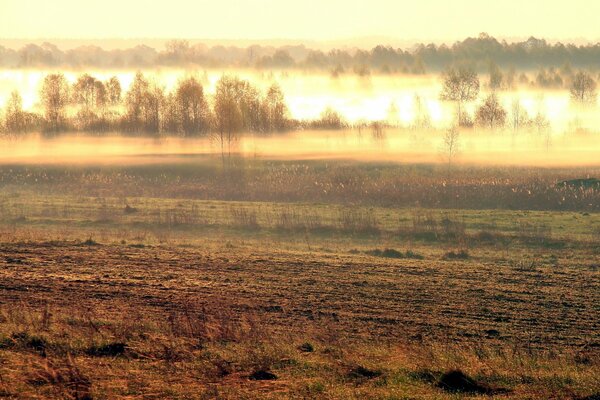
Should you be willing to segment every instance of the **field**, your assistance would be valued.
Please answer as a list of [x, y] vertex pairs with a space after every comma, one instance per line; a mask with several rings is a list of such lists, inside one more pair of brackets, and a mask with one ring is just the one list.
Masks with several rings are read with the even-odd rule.
[[437, 399], [472, 397], [532, 399], [597, 399], [600, 392], [600, 192], [592, 181], [576, 181], [599, 175], [596, 168], [560, 168], [417, 165], [336, 160], [288, 161], [239, 159], [224, 169], [218, 159], [181, 157], [178, 161], [131, 162], [124, 166], [63, 164], [3, 165], [0, 169], [0, 391], [2, 398], [112, 399], [117, 398], [212, 398]]

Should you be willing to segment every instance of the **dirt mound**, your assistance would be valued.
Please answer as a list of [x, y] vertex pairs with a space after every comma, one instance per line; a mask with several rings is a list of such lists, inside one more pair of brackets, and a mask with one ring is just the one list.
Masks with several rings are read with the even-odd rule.
[[580, 400], [600, 400], [600, 393], [596, 393], [591, 395], [579, 398], [577, 399]]
[[273, 373], [269, 371], [265, 370], [260, 370], [253, 372], [249, 377], [250, 380], [255, 380], [259, 381], [268, 380], [276, 380], [277, 376]]
[[297, 348], [302, 352], [309, 353], [314, 351], [314, 347], [311, 343], [307, 342], [306, 342], [302, 344]]
[[108, 343], [100, 345], [94, 345], [90, 347], [86, 350], [86, 353], [91, 356], [102, 357], [114, 357], [119, 356], [124, 354], [128, 346], [124, 343], [118, 342]]
[[476, 393], [479, 394], [492, 394], [493, 390], [486, 386], [477, 382], [476, 381], [459, 370], [453, 370], [443, 374], [438, 381], [438, 387], [450, 392]]
[[362, 366], [358, 366], [354, 368], [348, 374], [350, 378], [357, 379], [372, 379], [378, 377], [382, 375], [382, 371], [373, 370], [366, 368]]

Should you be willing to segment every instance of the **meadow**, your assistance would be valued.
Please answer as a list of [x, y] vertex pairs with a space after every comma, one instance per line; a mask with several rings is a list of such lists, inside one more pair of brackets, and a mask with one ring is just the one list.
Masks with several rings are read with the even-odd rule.
[[530, 166], [406, 163], [328, 158], [290, 160], [264, 157], [235, 157], [225, 166], [218, 155], [145, 155], [121, 157], [123, 163], [46, 161], [9, 163], [0, 166], [0, 376], [0, 390], [4, 398], [56, 398], [75, 399], [154, 398], [443, 399], [447, 398], [596, 399], [600, 391], [600, 277], [600, 206], [596, 167]]

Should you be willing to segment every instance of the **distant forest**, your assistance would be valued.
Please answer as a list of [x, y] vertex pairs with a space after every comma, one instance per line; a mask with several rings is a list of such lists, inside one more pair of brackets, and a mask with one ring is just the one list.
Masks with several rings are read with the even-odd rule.
[[143, 45], [125, 49], [105, 50], [97, 46], [83, 46], [68, 50], [62, 50], [49, 42], [41, 45], [29, 44], [19, 49], [12, 49], [0, 46], [0, 68], [49, 67], [140, 68], [158, 66], [197, 66], [207, 68], [237, 67], [246, 68], [296, 68], [326, 71], [336, 74], [348, 71], [360, 74], [376, 73], [398, 73], [421, 74], [428, 72], [439, 72], [451, 65], [466, 64], [479, 71], [488, 70], [491, 63], [504, 68], [524, 70], [543, 68], [563, 68], [567, 67], [593, 69], [600, 68], [600, 43], [584, 45], [549, 43], [545, 40], [532, 37], [525, 41], [509, 43], [482, 33], [478, 37], [466, 39], [450, 45], [420, 44], [408, 49], [377, 46], [370, 50], [354, 49], [334, 49], [326, 52], [307, 48], [303, 45], [274, 47], [255, 45], [244, 48], [232, 46], [217, 46], [209, 47], [203, 44], [192, 44], [185, 40], [171, 40], [162, 51]]

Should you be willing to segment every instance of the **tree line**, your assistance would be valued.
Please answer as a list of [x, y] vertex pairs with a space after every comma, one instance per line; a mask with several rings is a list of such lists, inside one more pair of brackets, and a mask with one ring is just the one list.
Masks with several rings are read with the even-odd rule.
[[[268, 133], [304, 129], [342, 129], [351, 126], [336, 110], [327, 107], [316, 120], [298, 120], [291, 118], [283, 91], [276, 83], [263, 92], [250, 82], [234, 76], [224, 75], [217, 81], [214, 94], [207, 95], [200, 80], [195, 77], [180, 79], [172, 91], [167, 92], [163, 87], [138, 72], [128, 90], [123, 92], [119, 79], [114, 76], [104, 82], [85, 72], [71, 85], [62, 73], [49, 74], [44, 77], [39, 92], [40, 112], [25, 110], [19, 92], [12, 92], [4, 108], [3, 116], [0, 120], [0, 131], [12, 135], [40, 131], [49, 136], [70, 130], [91, 133], [114, 132], [155, 136], [166, 134], [193, 137], [210, 136], [220, 144], [223, 153], [230, 152], [232, 144], [242, 132]], [[478, 73], [470, 66], [449, 67], [442, 75], [443, 83], [439, 98], [443, 101], [455, 103], [456, 109], [455, 126], [463, 128], [477, 126], [493, 130], [510, 124], [515, 131], [525, 127], [535, 127], [540, 132], [547, 129], [549, 121], [541, 112], [530, 117], [518, 101], [513, 102], [510, 112], [513, 121], [508, 121], [509, 111], [504, 108], [498, 99], [497, 93], [501, 88], [501, 79], [490, 73], [487, 85], [491, 92], [478, 105], [472, 116], [466, 110], [466, 106], [479, 98], [482, 85]], [[597, 103], [596, 82], [588, 71], [573, 72], [569, 85], [571, 99], [578, 105], [588, 107]], [[415, 95], [413, 126], [420, 129], [431, 128], [431, 122], [427, 111], [419, 97]], [[365, 121], [354, 124], [358, 129], [371, 128], [375, 137], [381, 137], [384, 128], [394, 124], [387, 121]], [[388, 112], [392, 121], [399, 112], [392, 103]]]
[[[456, 106], [456, 125], [460, 127], [471, 127], [475, 125], [492, 129], [506, 126], [508, 113], [498, 99], [497, 91], [501, 89], [502, 77], [490, 72], [488, 86], [491, 92], [476, 109], [474, 118], [464, 111], [465, 105], [477, 99], [480, 93], [481, 83], [478, 75], [475, 70], [467, 66], [449, 67], [443, 74], [443, 84], [439, 99], [445, 101], [454, 102]], [[569, 85], [569, 92], [572, 101], [579, 107], [590, 107], [595, 105], [597, 100], [597, 83], [588, 71], [578, 71], [571, 74]], [[534, 125], [539, 129], [546, 128], [549, 123], [544, 115], [540, 112], [532, 119], [516, 99], [512, 106], [513, 127], [515, 131], [526, 126]]]
[[[65, 51], [50, 43], [28, 44], [17, 50], [0, 46], [0, 66], [12, 68], [33, 67], [49, 67], [140, 68], [156, 66], [187, 66], [194, 65], [207, 68], [240, 67], [271, 68], [303, 68], [329, 71], [335, 74], [350, 72], [365, 74], [373, 70], [386, 73], [424, 73], [428, 71], [441, 71], [454, 64], [460, 63], [472, 65], [479, 72], [486, 70], [491, 63], [506, 69], [514, 68], [521, 70], [560, 68], [565, 66], [593, 69], [600, 67], [600, 43], [582, 45], [555, 43], [533, 37], [523, 41], [508, 43], [483, 33], [476, 37], [470, 37], [451, 45], [421, 44], [405, 49], [379, 45], [369, 50], [359, 49], [332, 49], [328, 51], [307, 48], [304, 44], [277, 47], [255, 45], [246, 47], [228, 46], [207, 46], [201, 43], [192, 44], [185, 40], [170, 40], [162, 51], [143, 45], [125, 49], [105, 50], [98, 46], [82, 46]], [[554, 75], [548, 71], [539, 79], [552, 82]]]
[[2, 124], [3, 131], [14, 134], [40, 130], [49, 135], [65, 131], [107, 132], [114, 131], [155, 135], [166, 132], [186, 136], [202, 136], [216, 132], [222, 137], [231, 137], [241, 131], [270, 132], [286, 130], [294, 124], [289, 115], [283, 92], [277, 84], [272, 84], [264, 94], [248, 81], [225, 75], [218, 80], [215, 93], [210, 102], [200, 81], [194, 77], [182, 78], [173, 90], [168, 92], [161, 86], [146, 78], [142, 73], [138, 71], [129, 89], [124, 93], [117, 77], [102, 81], [88, 74], [82, 74], [72, 86], [62, 73], [49, 74], [44, 77], [38, 94], [42, 112], [38, 113], [24, 110], [20, 93], [12, 92], [5, 106]]

